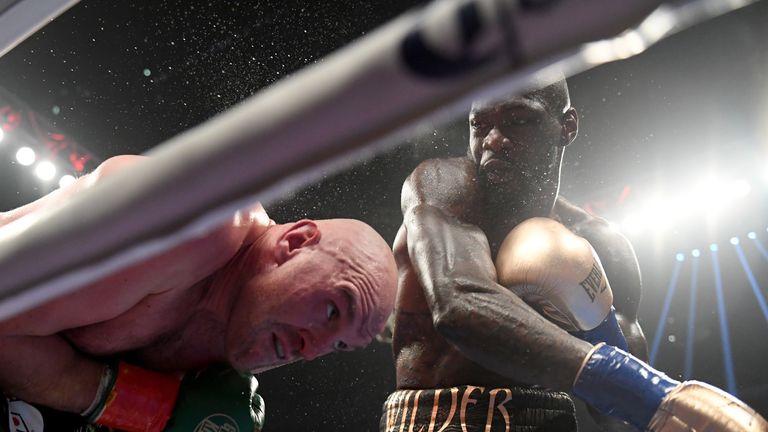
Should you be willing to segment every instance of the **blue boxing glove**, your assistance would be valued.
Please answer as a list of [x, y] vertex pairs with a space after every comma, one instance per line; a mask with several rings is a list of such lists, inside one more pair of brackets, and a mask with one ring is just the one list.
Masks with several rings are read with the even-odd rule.
[[674, 380], [623, 350], [604, 344], [599, 344], [587, 356], [573, 386], [573, 393], [605, 415], [617, 417], [643, 431], [675, 432], [694, 431], [738, 431], [763, 432], [768, 431], [768, 422], [752, 409], [731, 395], [713, 386], [695, 381], [681, 382]]

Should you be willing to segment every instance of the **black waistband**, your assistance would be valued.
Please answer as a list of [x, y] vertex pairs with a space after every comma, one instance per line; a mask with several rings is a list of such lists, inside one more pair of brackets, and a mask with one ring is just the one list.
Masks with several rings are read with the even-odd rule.
[[420, 431], [425, 432], [493, 432], [498, 431], [531, 432], [577, 431], [574, 405], [568, 394], [529, 388], [489, 388], [473, 386], [461, 386], [444, 389], [400, 390], [390, 395], [384, 405], [380, 425], [380, 432]]

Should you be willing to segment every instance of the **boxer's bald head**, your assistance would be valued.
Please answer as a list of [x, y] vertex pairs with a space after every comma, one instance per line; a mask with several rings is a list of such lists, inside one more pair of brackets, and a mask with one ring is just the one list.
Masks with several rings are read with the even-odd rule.
[[397, 282], [397, 270], [390, 246], [378, 233], [365, 223], [351, 219], [334, 219], [318, 221], [318, 225], [325, 235], [319, 246], [322, 251], [337, 262], [337, 275], [351, 284], [360, 295], [359, 303], [356, 307], [365, 319], [359, 333], [371, 338], [381, 332], [394, 304]]
[[509, 95], [491, 99], [482, 100], [477, 100], [472, 103], [471, 112], [486, 109], [520, 97], [534, 99], [542, 103], [553, 116], [560, 116], [566, 113], [571, 106], [569, 90], [565, 76], [561, 73], [549, 75], [542, 75], [535, 78], [523, 91]]
[[397, 272], [391, 249], [385, 240], [369, 226], [357, 220], [334, 219], [317, 221], [303, 220], [295, 223], [276, 226], [269, 235], [254, 264], [263, 266], [265, 262], [270, 263], [246, 283], [233, 310], [227, 342], [230, 360], [237, 369], [259, 371], [303, 359], [310, 359], [335, 351], [345, 351], [364, 347], [382, 330], [393, 307], [397, 282]]

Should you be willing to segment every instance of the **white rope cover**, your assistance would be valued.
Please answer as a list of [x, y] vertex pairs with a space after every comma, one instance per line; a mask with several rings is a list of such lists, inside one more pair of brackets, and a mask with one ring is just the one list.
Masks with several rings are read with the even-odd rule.
[[691, 23], [752, 2], [719, 0], [689, 1], [657, 10], [635, 30], [613, 39], [589, 44], [583, 43], [613, 36], [647, 16], [649, 0], [470, 0], [437, 2], [422, 11], [409, 13], [322, 61], [265, 90], [219, 116], [172, 139], [149, 152], [150, 157], [77, 196], [63, 206], [7, 225], [0, 233], [0, 319], [4, 319], [169, 248], [210, 229], [230, 216], [235, 210], [257, 199], [267, 204], [286, 192], [314, 182], [323, 170], [340, 169], [399, 137], [419, 120], [442, 118], [464, 112], [472, 99], [520, 89], [538, 72], [555, 65], [569, 73], [638, 53], [653, 42]]
[[5, 54], [46, 24], [80, 1], [78, 0], [0, 0], [0, 56]]

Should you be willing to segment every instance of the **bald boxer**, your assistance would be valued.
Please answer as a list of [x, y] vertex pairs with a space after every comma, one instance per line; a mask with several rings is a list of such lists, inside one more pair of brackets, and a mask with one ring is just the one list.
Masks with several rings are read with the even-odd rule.
[[[59, 410], [83, 414], [98, 423], [129, 430], [161, 430], [174, 415], [175, 400], [183, 401], [192, 381], [204, 381], [210, 388], [228, 380], [188, 374], [182, 382], [175, 372], [197, 370], [216, 364], [227, 364], [241, 374], [253, 374], [300, 360], [309, 360], [336, 351], [347, 351], [365, 347], [382, 328], [395, 300], [396, 268], [389, 245], [369, 226], [356, 220], [307, 220], [277, 225], [258, 204], [239, 212], [215, 230], [0, 323], [0, 387], [5, 394]], [[139, 156], [121, 156], [110, 159], [66, 189], [56, 191], [28, 205], [2, 214], [3, 229], [11, 230], [48, 208], [56, 206], [81, 190], [95, 186], [112, 172], [141, 161]], [[242, 382], [239, 393], [253, 393]]]
[[645, 341], [636, 319], [641, 287], [638, 266], [630, 243], [605, 223], [557, 197], [563, 149], [576, 138], [579, 118], [570, 103], [566, 82], [561, 80], [527, 93], [492, 103], [475, 103], [470, 114], [470, 147], [467, 157], [429, 160], [419, 165], [404, 183], [402, 195], [403, 222], [394, 246], [400, 276], [393, 339], [398, 389], [385, 403], [379, 430], [384, 431], [572, 431], [578, 430], [569, 391], [614, 420], [597, 419], [608, 429], [675, 430], [768, 430], [764, 419], [741, 402], [705, 384], [676, 382], [644, 363]]

